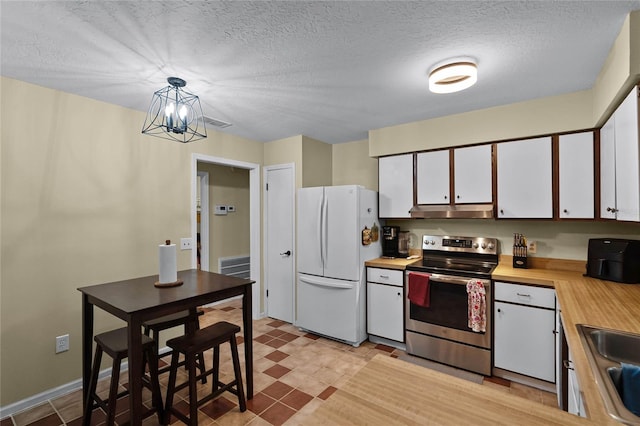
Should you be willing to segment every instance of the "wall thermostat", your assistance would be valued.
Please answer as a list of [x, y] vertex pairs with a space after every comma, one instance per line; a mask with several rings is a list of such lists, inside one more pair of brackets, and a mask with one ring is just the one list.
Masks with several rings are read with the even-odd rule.
[[215, 205], [214, 211], [215, 215], [227, 215], [227, 206], [225, 205]]

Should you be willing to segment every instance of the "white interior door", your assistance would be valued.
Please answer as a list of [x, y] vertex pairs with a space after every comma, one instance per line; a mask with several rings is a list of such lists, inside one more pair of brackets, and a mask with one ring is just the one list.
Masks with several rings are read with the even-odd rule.
[[265, 167], [265, 227], [266, 231], [265, 236], [265, 272], [266, 304], [267, 316], [289, 322], [293, 322], [294, 302], [294, 284], [295, 280], [294, 271], [294, 170], [292, 164], [286, 165]]

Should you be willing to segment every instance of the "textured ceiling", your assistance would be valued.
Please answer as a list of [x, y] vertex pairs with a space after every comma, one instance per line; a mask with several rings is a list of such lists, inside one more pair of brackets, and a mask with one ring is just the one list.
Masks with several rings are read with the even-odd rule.
[[[221, 131], [260, 141], [268, 141], [301, 134], [333, 144], [367, 138], [367, 130], [419, 120], [591, 88], [628, 12], [640, 9], [640, 1], [440, 1], [244, 2], [124, 1], [0, 1], [1, 27], [1, 75], [146, 112], [153, 92], [167, 85], [166, 78], [175, 75], [188, 81], [186, 89], [200, 96], [205, 116], [233, 124]], [[479, 62], [479, 81], [473, 88], [455, 94], [438, 95], [428, 92], [427, 72], [435, 63], [457, 56], [472, 56]]]

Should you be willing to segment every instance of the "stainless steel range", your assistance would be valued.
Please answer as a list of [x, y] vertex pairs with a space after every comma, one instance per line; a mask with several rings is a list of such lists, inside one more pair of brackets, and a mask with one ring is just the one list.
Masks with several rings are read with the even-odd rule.
[[[410, 275], [428, 275], [428, 307], [406, 300], [405, 319], [407, 353], [485, 375], [491, 375], [492, 353], [492, 329], [491, 312], [492, 288], [491, 275], [498, 262], [497, 240], [492, 238], [437, 236], [424, 235], [422, 240], [423, 256], [422, 264], [407, 266], [405, 284], [405, 294], [409, 295], [410, 279], [420, 279]], [[470, 289], [478, 289], [473, 285], [483, 287], [485, 304], [483, 327], [470, 327], [467, 285], [473, 279]]]

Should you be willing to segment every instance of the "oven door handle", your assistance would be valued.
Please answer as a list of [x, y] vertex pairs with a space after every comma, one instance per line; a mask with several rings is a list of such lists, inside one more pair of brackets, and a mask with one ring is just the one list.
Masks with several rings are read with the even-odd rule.
[[[430, 280], [442, 282], [449, 284], [465, 285], [474, 278], [463, 277], [459, 277], [446, 275], [436, 274], [430, 274]], [[490, 285], [490, 280], [478, 279], [477, 281], [481, 282], [485, 287]]]

